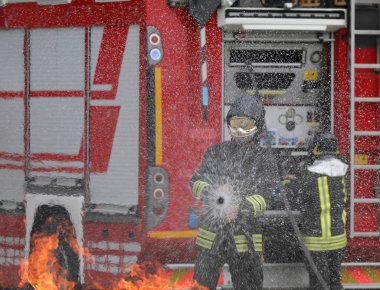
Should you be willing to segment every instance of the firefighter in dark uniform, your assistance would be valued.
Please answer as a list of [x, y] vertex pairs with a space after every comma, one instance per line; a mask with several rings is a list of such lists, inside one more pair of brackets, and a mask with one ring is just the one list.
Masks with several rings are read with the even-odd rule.
[[262, 223], [259, 216], [270, 206], [271, 195], [279, 181], [277, 164], [270, 148], [260, 145], [259, 136], [265, 129], [265, 111], [263, 105], [255, 96], [244, 95], [233, 103], [226, 118], [231, 140], [222, 142], [211, 147], [205, 152], [201, 163], [191, 179], [190, 184], [194, 197], [203, 201], [202, 217], [196, 241], [197, 251], [194, 278], [198, 283], [211, 289], [215, 289], [222, 266], [228, 263], [234, 289], [262, 289], [263, 278], [261, 257], [262, 245]]
[[[301, 220], [300, 229], [303, 235], [305, 244], [310, 253], [319, 272], [330, 289], [342, 289], [340, 273], [341, 263], [347, 240], [345, 228], [346, 218], [345, 204], [347, 199], [346, 184], [345, 176], [349, 166], [337, 155], [338, 149], [338, 142], [336, 138], [333, 134], [327, 132], [316, 136], [312, 143], [311, 150], [312, 160], [299, 175], [296, 182], [298, 201], [301, 213], [300, 222]], [[306, 263], [308, 269], [310, 281], [310, 289], [322, 289], [315, 274], [312, 270], [310, 266]]]

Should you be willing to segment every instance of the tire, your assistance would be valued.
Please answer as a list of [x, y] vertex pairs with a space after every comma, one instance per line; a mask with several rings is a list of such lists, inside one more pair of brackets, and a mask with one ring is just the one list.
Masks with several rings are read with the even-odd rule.
[[[57, 248], [55, 251], [55, 255], [57, 259], [59, 265], [62, 270], [61, 272], [62, 278], [75, 283], [75, 285], [79, 285], [79, 257], [75, 250], [71, 248], [69, 243], [63, 238], [59, 238], [59, 243]], [[61, 289], [63, 288], [58, 288]]]
[[59, 290], [78, 289], [80, 285], [78, 247], [74, 228], [65, 209], [61, 208], [63, 210], [57, 210], [57, 207], [53, 207], [55, 208], [53, 215], [47, 214], [40, 220], [41, 224], [34, 227], [32, 231], [32, 236], [30, 251], [30, 257], [35, 249], [33, 246], [36, 241], [32, 241], [34, 239], [51, 237], [55, 239], [58, 239], [56, 248], [52, 250], [54, 257], [46, 265], [46, 271], [49, 271], [54, 277], [54, 282]]

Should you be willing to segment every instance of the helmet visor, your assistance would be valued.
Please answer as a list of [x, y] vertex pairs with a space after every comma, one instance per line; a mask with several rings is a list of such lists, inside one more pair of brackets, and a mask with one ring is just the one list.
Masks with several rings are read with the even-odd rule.
[[254, 120], [248, 117], [240, 117], [234, 116], [230, 119], [229, 128], [230, 134], [234, 137], [238, 137], [236, 138], [251, 136], [258, 130]]

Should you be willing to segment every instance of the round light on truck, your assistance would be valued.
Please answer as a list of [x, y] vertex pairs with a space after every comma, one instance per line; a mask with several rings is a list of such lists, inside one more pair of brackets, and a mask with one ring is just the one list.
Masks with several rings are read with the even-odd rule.
[[156, 49], [152, 49], [150, 53], [150, 58], [151, 56], [152, 60], [157, 61], [161, 58], [161, 52], [160, 50], [155, 48]]
[[165, 180], [163, 175], [161, 173], [157, 173], [154, 175], [154, 179], [155, 183], [160, 184], [162, 184], [164, 181]]
[[149, 37], [149, 42], [152, 44], [150, 45], [154, 45], [154, 46], [159, 44], [161, 40], [159, 35], [155, 33], [151, 34]]
[[165, 195], [164, 190], [160, 188], [156, 188], [153, 193], [153, 196], [155, 200], [161, 200], [163, 199]]

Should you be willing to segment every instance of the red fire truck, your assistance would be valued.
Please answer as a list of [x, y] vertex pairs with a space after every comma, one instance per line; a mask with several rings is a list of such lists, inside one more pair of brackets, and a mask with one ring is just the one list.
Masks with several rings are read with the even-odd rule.
[[[349, 8], [346, 1], [297, 0], [293, 1], [248, 0], [0, 0], [0, 227], [0, 286], [19, 287], [23, 276], [20, 267], [37, 250], [34, 235], [62, 233], [62, 228], [71, 233], [78, 250], [72, 249], [71, 244], [60, 239], [57, 244], [60, 263], [64, 265], [73, 281], [88, 288], [111, 288], [130, 271], [130, 266], [156, 260], [172, 271], [172, 282], [191, 277], [191, 266], [195, 257], [194, 244], [202, 205], [192, 197], [188, 182], [208, 146], [229, 138], [224, 118], [232, 102], [243, 92], [259, 95], [266, 107], [266, 122], [269, 139], [278, 158], [280, 173], [284, 175], [305, 157], [307, 145], [315, 133], [324, 130], [332, 130], [339, 139], [342, 153], [350, 162], [347, 234], [349, 238], [342, 274], [345, 287], [380, 287], [380, 161], [379, 34], [379, 0], [351, 0]], [[268, 240], [265, 250], [265, 287], [301, 287], [307, 285], [307, 276], [300, 260], [292, 256], [292, 237], [285, 242], [269, 228], [281, 234], [287, 217], [282, 209], [267, 212]], [[220, 286], [228, 288], [231, 284], [226, 269]]]

